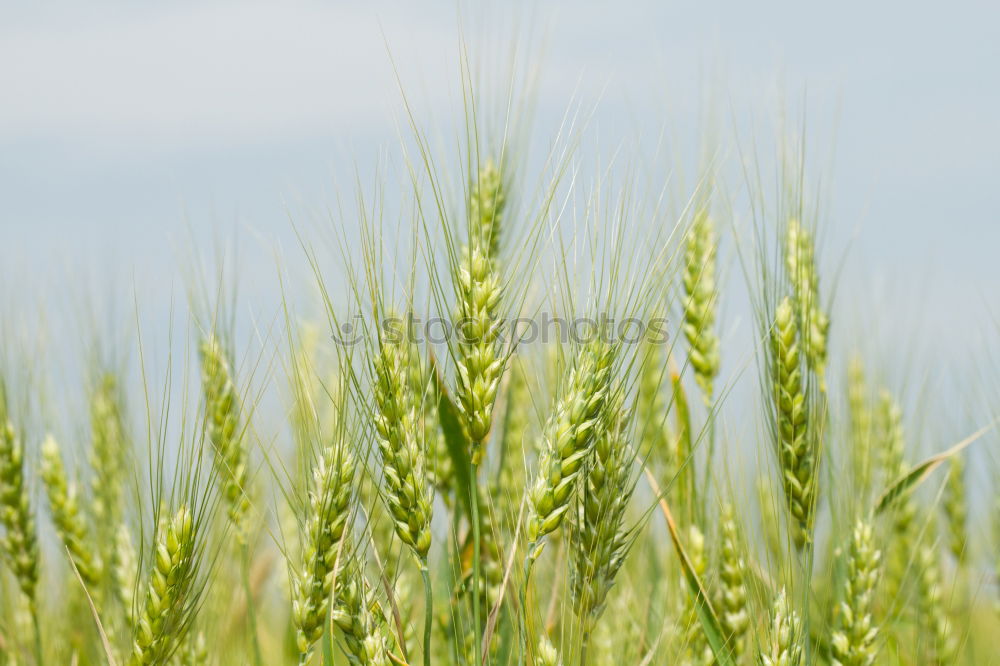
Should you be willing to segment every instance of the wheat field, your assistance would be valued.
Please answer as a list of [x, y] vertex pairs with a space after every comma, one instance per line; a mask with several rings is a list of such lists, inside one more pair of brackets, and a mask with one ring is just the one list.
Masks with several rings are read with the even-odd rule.
[[[788, 131], [789, 149], [767, 157], [708, 142], [687, 186], [649, 183], [627, 157], [590, 167], [578, 150], [589, 130], [585, 120], [572, 121], [560, 135], [530, 139], [549, 147], [540, 169], [528, 165], [515, 92], [488, 108], [470, 74], [462, 79], [465, 127], [453, 128], [459, 149], [443, 148], [413, 112], [396, 153], [402, 176], [381, 171], [328, 220], [313, 226], [293, 222], [300, 243], [273, 272], [282, 302], [250, 327], [233, 325], [242, 274], [220, 261], [186, 286], [187, 300], [169, 315], [188, 322], [183, 339], [153, 346], [136, 322], [125, 339], [93, 322], [80, 383], [44, 383], [47, 359], [10, 335], [0, 343], [0, 664], [503, 664], [537, 666], [584, 664], [804, 664], [985, 664], [997, 662], [999, 525], [972, 525], [969, 506], [994, 502], [968, 483], [969, 465], [996, 442], [990, 399], [967, 385], [971, 417], [958, 437], [937, 437], [933, 395], [920, 403], [888, 360], [900, 355], [861, 343], [868, 333], [839, 312], [837, 258], [821, 242], [824, 216], [816, 179]], [[727, 302], [749, 292], [750, 323], [729, 328]], [[752, 168], [774, 157], [774, 183]], [[727, 162], [743, 176], [724, 178]]]

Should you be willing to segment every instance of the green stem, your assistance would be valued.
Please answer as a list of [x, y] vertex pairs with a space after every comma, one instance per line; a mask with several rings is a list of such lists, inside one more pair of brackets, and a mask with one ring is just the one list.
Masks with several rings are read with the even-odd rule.
[[473, 621], [475, 659], [478, 660], [481, 653], [480, 595], [481, 546], [479, 504], [478, 497], [479, 493], [477, 468], [475, 464], [470, 464], [470, 480], [473, 541], [473, 575], [472, 579], [473, 591]]
[[36, 663], [40, 666], [44, 663], [41, 636], [40, 624], [38, 612], [35, 602], [32, 599], [31, 604], [31, 613], [34, 630], [34, 647]]
[[527, 615], [528, 611], [526, 601], [527, 593], [531, 571], [534, 560], [532, 554], [537, 546], [534, 542], [529, 543], [523, 566], [523, 585], [519, 588], [520, 618], [520, 651], [518, 659], [519, 666], [524, 666], [527, 654], [527, 647], [528, 643], [527, 630], [528, 626]]
[[430, 651], [433, 616], [433, 592], [429, 572], [427, 558], [421, 558], [420, 565], [420, 569], [423, 582], [425, 602], [425, 610], [423, 640], [423, 660], [424, 666], [429, 666], [431, 662], [431, 655]]
[[255, 605], [250, 582], [250, 555], [249, 544], [244, 543], [241, 545], [242, 563], [241, 569], [243, 586], [246, 599], [248, 619], [250, 630], [254, 661], [255, 666], [263, 666], [263, 661], [259, 643], [256, 616]]

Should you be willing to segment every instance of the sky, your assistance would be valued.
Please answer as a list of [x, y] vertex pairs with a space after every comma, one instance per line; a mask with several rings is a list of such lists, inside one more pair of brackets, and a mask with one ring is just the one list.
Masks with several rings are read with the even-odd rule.
[[326, 218], [323, 211], [352, 196], [355, 176], [398, 150], [406, 125], [401, 88], [428, 126], [446, 127], [461, 116], [458, 64], [462, 37], [475, 57], [502, 63], [512, 52], [538, 70], [537, 127], [553, 128], [573, 104], [595, 109], [586, 131], [609, 147], [627, 140], [652, 144], [663, 129], [683, 137], [697, 136], [710, 114], [744, 152], [753, 136], [772, 134], [783, 109], [804, 120], [829, 196], [824, 235], [838, 276], [837, 303], [851, 315], [876, 321], [886, 336], [919, 337], [945, 359], [969, 360], [969, 348], [996, 334], [1000, 287], [996, 256], [1000, 241], [1000, 53], [997, 37], [1000, 12], [995, 2], [775, 2], [550, 1], [537, 3], [261, 1], [0, 3], [0, 274], [3, 317], [37, 318], [32, 309], [78, 309], [84, 293], [110, 288], [160, 319], [183, 302], [190, 251], [238, 236], [241, 248], [241, 302], [268, 313], [276, 299], [275, 247], [287, 263], [302, 262], [293, 225]]

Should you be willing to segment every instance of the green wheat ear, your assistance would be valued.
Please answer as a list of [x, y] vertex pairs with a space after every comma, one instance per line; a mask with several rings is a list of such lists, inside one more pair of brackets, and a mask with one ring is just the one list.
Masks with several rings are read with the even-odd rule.
[[859, 357], [852, 357], [848, 367], [848, 401], [851, 432], [851, 461], [853, 474], [860, 492], [866, 497], [871, 492], [872, 480], [872, 454], [873, 418], [870, 392], [866, 381], [863, 363]]
[[827, 342], [830, 323], [828, 315], [821, 308], [819, 292], [819, 279], [815, 259], [815, 250], [812, 236], [796, 218], [791, 218], [788, 223], [785, 241], [786, 266], [793, 287], [796, 317], [802, 332], [802, 345], [808, 367], [815, 372], [820, 381], [820, 389], [825, 392], [825, 372], [827, 352]]
[[31, 513], [27, 489], [25, 485], [23, 449], [9, 415], [5, 384], [0, 379], [0, 524], [6, 529], [6, 535], [0, 542], [0, 546], [21, 590], [27, 598], [34, 616], [37, 599], [36, 594], [39, 576], [39, 550], [34, 519]]
[[556, 648], [548, 637], [543, 635], [539, 640], [538, 648], [535, 654], [534, 662], [534, 666], [562, 666], [562, 662]]
[[455, 311], [457, 341], [456, 358], [458, 407], [463, 416], [471, 445], [471, 461], [478, 466], [483, 456], [482, 447], [491, 429], [493, 410], [506, 362], [502, 347], [501, 326], [499, 307], [503, 293], [501, 277], [498, 270], [498, 251], [503, 208], [505, 203], [502, 178], [491, 161], [479, 173], [477, 181], [471, 189], [469, 208], [469, 243], [463, 248], [454, 280], [459, 294]]
[[967, 545], [966, 541], [968, 508], [967, 510], [965, 475], [965, 465], [963, 456], [959, 454], [951, 457], [945, 491], [942, 500], [942, 507], [945, 517], [948, 539], [948, 545], [952, 555], [960, 565], [965, 563], [967, 555]]
[[921, 545], [918, 550], [915, 567], [917, 567], [916, 602], [918, 614], [919, 643], [925, 647], [930, 641], [930, 649], [923, 655], [928, 666], [943, 666], [954, 663], [955, 653], [955, 641], [944, 600], [938, 551], [930, 545]]
[[144, 604], [133, 629], [134, 637], [132, 652], [129, 663], [134, 666], [142, 664], [162, 664], [176, 651], [187, 628], [188, 611], [194, 584], [195, 529], [190, 511], [182, 506], [157, 534], [152, 555], [152, 566]]
[[315, 644], [323, 634], [330, 602], [334, 595], [333, 587], [336, 563], [342, 555], [341, 548], [351, 509], [354, 477], [354, 462], [346, 447], [327, 447], [315, 468], [310, 491], [300, 569], [294, 576], [293, 618], [296, 629], [296, 643], [299, 653], [299, 663], [308, 663]]
[[727, 634], [727, 644], [734, 659], [740, 659], [745, 649], [745, 636], [750, 624], [750, 618], [747, 606], [747, 593], [744, 579], [746, 566], [742, 556], [742, 545], [740, 541], [734, 508], [730, 502], [725, 502], [722, 507], [720, 521], [721, 542], [720, 571], [719, 576], [721, 592], [721, 610], [720, 621]]
[[122, 397], [115, 374], [108, 372], [103, 375], [90, 396], [91, 442], [90, 461], [93, 472], [92, 491], [93, 495], [92, 515], [101, 558], [105, 563], [113, 559], [112, 547], [115, 527], [121, 522], [129, 446], [124, 419]]
[[690, 349], [690, 362], [694, 370], [696, 381], [701, 389], [706, 402], [710, 403], [713, 396], [713, 381], [718, 372], [720, 363], [719, 340], [714, 328], [716, 315], [717, 295], [715, 276], [715, 260], [718, 242], [712, 222], [706, 209], [697, 213], [687, 236], [684, 259], [683, 284], [685, 294], [683, 304], [683, 330]]
[[629, 532], [623, 524], [634, 486], [628, 433], [630, 425], [629, 415], [621, 405], [620, 393], [610, 400], [607, 408], [611, 414], [608, 418], [610, 426], [596, 438], [592, 459], [588, 465], [578, 493], [578, 504], [571, 523], [570, 589], [575, 608], [588, 627], [598, 620], [605, 607], [607, 596], [627, 555], [631, 541]]
[[91, 589], [99, 585], [102, 579], [102, 564], [100, 559], [87, 542], [87, 528], [78, 503], [77, 485], [67, 479], [59, 447], [55, 439], [50, 434], [43, 442], [41, 452], [41, 475], [45, 485], [54, 523], [58, 534], [85, 584]]
[[797, 548], [801, 549], [811, 538], [816, 490], [816, 442], [809, 426], [809, 406], [805, 392], [800, 359], [799, 334], [791, 300], [786, 297], [778, 306], [772, 331], [772, 348], [774, 392], [777, 419], [778, 459], [786, 502], [791, 518], [792, 537]]
[[803, 663], [802, 637], [802, 622], [797, 612], [790, 607], [785, 591], [781, 589], [774, 603], [771, 616], [769, 639], [767, 643], [761, 646], [759, 661], [763, 666], [796, 666]]
[[350, 663], [360, 666], [390, 666], [391, 639], [385, 615], [363, 571], [357, 554], [348, 551], [342, 559], [338, 573], [338, 589], [331, 618], [343, 635]]
[[844, 582], [843, 595], [839, 608], [838, 628], [831, 635], [832, 661], [833, 666], [872, 666], [879, 650], [876, 641], [878, 630], [873, 616], [874, 598], [880, 574], [881, 553], [876, 547], [871, 525], [859, 520], [853, 529]]
[[214, 448], [216, 465], [223, 496], [228, 506], [229, 517], [240, 542], [246, 538], [244, 519], [250, 505], [247, 495], [248, 471], [247, 456], [244, 444], [245, 434], [240, 419], [240, 401], [235, 388], [229, 361], [222, 343], [214, 334], [209, 334], [200, 345], [203, 390], [204, 394], [208, 436]]
[[567, 511], [584, 465], [588, 460], [595, 441], [607, 428], [607, 414], [604, 407], [609, 395], [615, 351], [612, 347], [598, 341], [584, 345], [563, 383], [561, 394], [542, 433], [542, 449], [538, 462], [538, 472], [528, 491], [529, 509], [527, 532], [530, 561], [538, 558], [544, 543], [542, 539], [561, 525]]
[[422, 439], [424, 433], [417, 418], [415, 401], [409, 381], [409, 345], [385, 337], [378, 340], [377, 356], [373, 361], [375, 414], [374, 422], [385, 482], [384, 497], [398, 536], [406, 544], [411, 547], [420, 560], [425, 561], [431, 545], [431, 522], [433, 493], [425, 448]]

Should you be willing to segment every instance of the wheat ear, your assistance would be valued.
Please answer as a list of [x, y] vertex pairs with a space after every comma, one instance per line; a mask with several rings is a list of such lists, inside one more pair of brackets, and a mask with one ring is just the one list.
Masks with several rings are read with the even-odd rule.
[[713, 224], [706, 210], [701, 210], [696, 215], [687, 236], [684, 259], [683, 284], [685, 295], [683, 303], [683, 330], [690, 349], [689, 359], [694, 371], [696, 381], [701, 389], [706, 402], [711, 402], [713, 394], [713, 381], [719, 370], [719, 340], [714, 328], [716, 314], [717, 296], [715, 277], [715, 259], [718, 243]]
[[562, 666], [562, 662], [556, 648], [548, 637], [543, 635], [540, 639], [534, 658], [534, 666]]
[[741, 554], [742, 550], [734, 509], [731, 503], [725, 502], [722, 506], [720, 520], [721, 546], [719, 577], [721, 592], [721, 610], [720, 621], [727, 634], [727, 644], [734, 659], [739, 660], [745, 649], [745, 637], [750, 621], [747, 605], [747, 593], [744, 579], [746, 566]]
[[608, 406], [614, 415], [609, 417], [611, 426], [597, 437], [593, 453], [577, 496], [578, 500], [571, 531], [570, 590], [576, 610], [584, 620], [586, 633], [602, 613], [608, 593], [628, 553], [630, 542], [629, 533], [623, 526], [624, 517], [634, 486], [628, 437], [629, 415], [620, 405], [620, 396], [616, 396]]
[[391, 641], [385, 615], [366, 577], [361, 569], [357, 553], [345, 552], [337, 574], [338, 582], [335, 602], [332, 614], [333, 621], [342, 632], [350, 663], [362, 666], [389, 666], [392, 662], [390, 658]]
[[876, 641], [878, 631], [873, 616], [874, 597], [880, 573], [881, 553], [876, 547], [871, 525], [859, 520], [853, 529], [843, 589], [843, 597], [839, 606], [838, 627], [831, 636], [832, 665], [837, 666], [872, 666], [878, 653]]
[[537, 475], [528, 491], [529, 509], [527, 536], [531, 547], [528, 554], [529, 560], [537, 559], [544, 544], [542, 539], [557, 528], [563, 521], [582, 469], [592, 450], [594, 442], [607, 427], [604, 405], [609, 393], [614, 351], [609, 345], [595, 341], [583, 347], [564, 381], [562, 393], [543, 431], [542, 451], [539, 458]]
[[797, 666], [802, 663], [803, 653], [801, 644], [802, 636], [801, 620], [797, 612], [790, 607], [785, 591], [781, 589], [774, 603], [771, 618], [768, 644], [762, 646], [758, 661], [764, 666]]
[[818, 273], [815, 260], [815, 251], [813, 238], [798, 219], [792, 218], [788, 223], [785, 242], [786, 267], [791, 280], [795, 296], [796, 316], [802, 331], [803, 348], [808, 367], [815, 372], [820, 381], [821, 390], [825, 391], [825, 373], [828, 333], [830, 325], [829, 317], [822, 309], [820, 305]]
[[77, 484], [68, 480], [57, 441], [51, 436], [47, 436], [43, 442], [41, 452], [41, 476], [45, 485], [53, 520], [58, 534], [85, 584], [90, 588], [94, 588], [100, 584], [102, 575], [102, 564], [100, 558], [86, 541], [87, 528], [78, 503]]
[[307, 663], [314, 646], [323, 633], [333, 591], [336, 563], [341, 554], [341, 547], [351, 508], [354, 471], [354, 463], [346, 447], [330, 447], [326, 449], [313, 471], [312, 487], [309, 493], [308, 514], [305, 521], [304, 545], [301, 555], [302, 566], [295, 576], [294, 585], [293, 618], [296, 630], [295, 634], [300, 663]]
[[133, 628], [134, 638], [130, 664], [162, 664], [173, 654], [181, 643], [187, 628], [187, 612], [194, 583], [195, 530], [189, 510], [182, 506], [157, 534], [152, 555], [152, 565], [144, 605]]
[[873, 420], [868, 386], [866, 381], [864, 367], [860, 357], [853, 357], [848, 366], [848, 402], [851, 431], [851, 463], [858, 490], [865, 496], [870, 492], [872, 479], [872, 424]]
[[458, 406], [464, 418], [471, 447], [470, 455], [473, 465], [479, 465], [483, 455], [482, 446], [491, 429], [493, 410], [506, 361], [502, 348], [499, 308], [502, 296], [501, 279], [497, 268], [500, 231], [505, 195], [501, 176], [492, 162], [488, 162], [478, 174], [478, 179], [471, 189], [469, 209], [469, 244], [463, 249], [455, 278], [458, 294], [458, 303], [455, 310], [457, 340], [456, 361]]
[[954, 639], [944, 602], [939, 557], [935, 548], [927, 544], [919, 546], [916, 563], [917, 571], [916, 599], [919, 616], [918, 626], [920, 642], [931, 641], [930, 649], [922, 655], [927, 666], [943, 666], [954, 663], [955, 651]]
[[6, 534], [0, 544], [20, 588], [28, 600], [33, 618], [36, 611], [36, 592], [39, 575], [38, 565], [39, 552], [34, 518], [31, 513], [27, 489], [25, 485], [23, 449], [13, 424], [9, 416], [5, 385], [0, 380], [0, 524], [6, 529]]
[[223, 345], [213, 333], [202, 341], [200, 348], [202, 367], [202, 380], [209, 438], [213, 445], [222, 493], [227, 503], [229, 516], [238, 538], [241, 542], [246, 538], [244, 519], [250, 503], [246, 494], [248, 478], [247, 456], [244, 446], [244, 433], [240, 419], [241, 404], [234, 384], [230, 364]]
[[417, 424], [414, 399], [408, 381], [408, 348], [403, 342], [387, 339], [380, 340], [378, 357], [374, 360], [374, 395], [377, 411], [374, 418], [385, 483], [385, 498], [397, 534], [404, 543], [411, 547], [421, 560], [425, 560], [431, 544], [432, 490], [422, 438], [423, 431]]
[[91, 441], [90, 462], [93, 473], [92, 491], [93, 495], [93, 524], [96, 532], [100, 559], [106, 563], [113, 560], [115, 528], [121, 523], [128, 454], [128, 443], [124, 420], [122, 400], [116, 376], [112, 373], [106, 373], [101, 378], [90, 397]]
[[777, 423], [778, 459], [786, 502], [791, 518], [790, 524], [794, 543], [800, 549], [810, 540], [816, 494], [815, 441], [809, 425], [809, 406], [805, 392], [800, 361], [799, 334], [791, 301], [786, 297], [778, 306], [772, 331], [773, 375]]
[[948, 545], [952, 555], [960, 565], [965, 563], [967, 555], [967, 508], [965, 474], [965, 464], [962, 454], [951, 457], [945, 490], [942, 500], [942, 507], [945, 517], [948, 539]]

